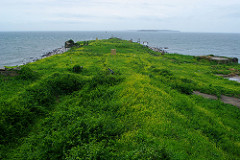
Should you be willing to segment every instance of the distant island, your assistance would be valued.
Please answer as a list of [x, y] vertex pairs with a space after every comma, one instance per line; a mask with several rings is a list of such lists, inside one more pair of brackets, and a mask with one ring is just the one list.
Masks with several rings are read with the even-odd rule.
[[179, 32], [181, 31], [171, 30], [137, 30], [140, 32], [162, 32], [167, 33], [171, 32], [172, 34], [172, 32], [177, 33], [175, 32]]

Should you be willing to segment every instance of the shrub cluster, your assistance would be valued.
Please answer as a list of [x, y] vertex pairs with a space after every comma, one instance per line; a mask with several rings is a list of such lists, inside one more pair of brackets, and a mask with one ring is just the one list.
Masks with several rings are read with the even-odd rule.
[[37, 78], [38, 76], [39, 75], [35, 72], [31, 70], [33, 69], [31, 69], [27, 66], [25, 66], [21, 67], [21, 68], [18, 72], [20, 75], [17, 77], [23, 80], [33, 80]]
[[184, 94], [185, 94], [189, 95], [193, 93], [194, 84], [195, 84], [192, 80], [185, 78], [176, 78], [172, 72], [168, 69], [162, 69], [154, 68], [153, 70], [152, 68], [152, 73], [155, 73], [155, 75], [159, 75], [160, 76], [159, 79], [161, 81], [165, 84], [171, 87], [171, 88], [176, 90]]
[[70, 94], [75, 91], [80, 90], [85, 83], [84, 80], [74, 75], [70, 74], [63, 74], [55, 73], [42, 81], [41, 83], [32, 86], [28, 88], [22, 93], [19, 96], [16, 100], [11, 103], [4, 103], [4, 108], [2, 107], [0, 111], [3, 116], [0, 117], [1, 122], [0, 125], [0, 130], [4, 132], [0, 132], [1, 143], [11, 142], [15, 137], [15, 139], [22, 136], [27, 132], [27, 128], [35, 118], [36, 117], [44, 114], [51, 109], [51, 105], [54, 104], [57, 96]]
[[80, 73], [82, 71], [83, 67], [79, 65], [74, 65], [74, 66], [71, 70], [76, 73]]

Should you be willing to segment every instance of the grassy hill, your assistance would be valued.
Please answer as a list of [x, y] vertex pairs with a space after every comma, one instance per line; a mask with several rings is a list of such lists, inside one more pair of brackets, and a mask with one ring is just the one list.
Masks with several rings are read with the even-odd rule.
[[[197, 61], [194, 57], [175, 54], [167, 54], [163, 56], [137, 43], [116, 39], [95, 41], [84, 42], [78, 42], [78, 47], [74, 47], [64, 54], [55, 55], [26, 65], [18, 72], [18, 76], [12, 77], [0, 76], [0, 159], [30, 159], [34, 160], [49, 159], [65, 159], [69, 160], [78, 159], [190, 159], [240, 159], [240, 109], [229, 104], [225, 104], [219, 100], [212, 100], [191, 94], [194, 90], [219, 96], [226, 95], [240, 98], [240, 84], [214, 75], [218, 73], [225, 74], [240, 71], [240, 64], [221, 65], [204, 61]], [[111, 55], [111, 49], [117, 49], [117, 55]]]

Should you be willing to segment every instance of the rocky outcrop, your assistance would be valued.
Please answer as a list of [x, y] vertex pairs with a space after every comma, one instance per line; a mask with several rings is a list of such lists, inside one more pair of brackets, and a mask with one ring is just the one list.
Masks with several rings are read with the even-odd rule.
[[71, 39], [65, 42], [65, 48], [70, 48], [74, 46], [75, 44], [73, 40]]
[[234, 57], [233, 59], [232, 57], [232, 62], [234, 63], [238, 63], [238, 58]]
[[3, 69], [2, 67], [0, 70], [0, 74], [6, 76], [15, 77], [13, 76], [18, 76], [19, 75], [17, 71], [21, 70], [20, 69], [19, 67], [10, 69], [6, 68]]
[[166, 46], [163, 50], [162, 48], [150, 47], [149, 45], [148, 48], [156, 52], [158, 52], [162, 54], [163, 55], [168, 52], [164, 50], [164, 49], [168, 49]]
[[196, 56], [195, 58], [198, 60], [206, 60], [219, 63], [222, 64], [234, 63], [238, 63], [238, 58], [233, 58], [225, 57], [210, 55], [206, 55], [208, 56]]

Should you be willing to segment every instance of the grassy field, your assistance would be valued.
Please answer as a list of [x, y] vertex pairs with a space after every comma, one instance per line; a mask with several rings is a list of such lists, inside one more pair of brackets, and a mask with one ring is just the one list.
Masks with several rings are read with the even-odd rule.
[[[215, 74], [227, 74], [240, 71], [240, 64], [222, 65], [205, 61], [197, 61], [194, 57], [175, 54], [168, 54], [162, 55], [136, 43], [118, 39], [92, 41], [87, 42], [78, 42], [78, 47], [74, 47], [64, 54], [55, 55], [23, 66], [19, 72], [19, 76], [12, 77], [0, 76], [0, 159], [39, 160], [52, 159], [50, 160], [63, 159], [69, 160], [78, 159], [179, 159], [185, 160], [190, 159], [240, 159], [240, 110], [236, 107], [217, 100], [211, 100], [192, 94], [194, 90], [219, 96], [226, 95], [240, 98], [240, 84], [220, 77]], [[111, 55], [111, 49], [116, 49], [117, 55]]]

